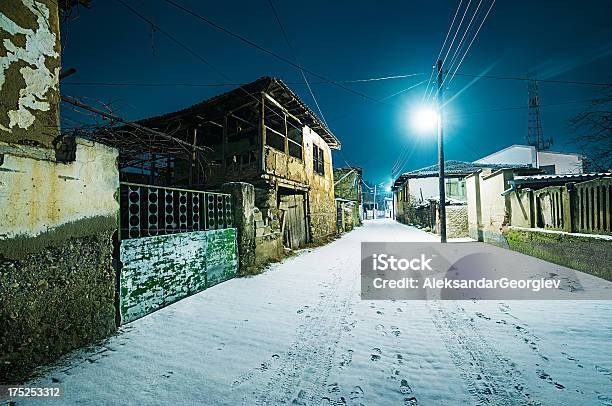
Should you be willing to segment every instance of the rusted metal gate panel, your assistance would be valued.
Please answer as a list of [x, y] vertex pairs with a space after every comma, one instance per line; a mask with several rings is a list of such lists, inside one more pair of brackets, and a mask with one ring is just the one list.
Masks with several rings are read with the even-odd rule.
[[238, 269], [236, 230], [232, 225], [231, 196], [224, 194], [126, 183], [121, 185], [120, 202], [120, 238], [119, 257], [121, 265], [119, 273], [119, 313], [122, 323], [129, 322], [206, 288], [234, 277]]
[[288, 195], [280, 195], [280, 208], [283, 213], [283, 233], [284, 245], [292, 249], [297, 249], [304, 246], [307, 241], [307, 222], [305, 214], [305, 202], [304, 195], [300, 194], [292, 194]]

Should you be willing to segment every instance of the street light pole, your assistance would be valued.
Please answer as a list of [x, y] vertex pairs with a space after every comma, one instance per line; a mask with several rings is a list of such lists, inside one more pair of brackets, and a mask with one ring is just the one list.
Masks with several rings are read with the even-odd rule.
[[376, 219], [377, 217], [377, 212], [376, 214], [377, 209], [376, 192], [377, 185], [374, 185], [374, 196], [373, 215], [373, 219]]
[[446, 232], [445, 187], [445, 170], [443, 136], [443, 89], [442, 85], [443, 81], [442, 60], [438, 60], [437, 65], [437, 77], [438, 89], [437, 96], [438, 118], [438, 150], [439, 172], [439, 200], [440, 240], [442, 244], [447, 242]]

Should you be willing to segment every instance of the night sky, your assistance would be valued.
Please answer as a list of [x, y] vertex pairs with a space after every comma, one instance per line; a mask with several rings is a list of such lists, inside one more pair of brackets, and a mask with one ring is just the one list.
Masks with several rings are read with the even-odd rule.
[[[301, 65], [332, 80], [350, 80], [416, 73], [423, 74], [403, 79], [344, 84], [373, 98], [380, 99], [427, 79], [456, 9], [458, 1], [354, 1], [276, 1], [275, 6]], [[226, 79], [143, 22], [114, 0], [94, 0], [92, 9], [72, 13], [77, 17], [62, 25], [63, 67], [78, 69], [62, 86], [62, 94], [83, 97], [83, 101], [112, 103], [115, 113], [127, 119], [134, 120], [180, 109], [231, 89], [227, 87], [150, 87], [88, 86], [69, 84], [88, 82], [130, 83], [228, 83]], [[497, 1], [459, 71], [465, 73], [523, 77], [533, 71], [541, 79], [612, 82], [612, 3], [608, 0], [568, 1]], [[403, 170], [420, 168], [437, 162], [435, 134], [416, 134], [410, 124], [409, 115], [421, 102], [426, 84], [380, 103], [370, 101], [312, 76], [307, 76], [331, 129], [343, 143], [342, 151], [334, 156], [334, 166], [357, 165], [364, 167], [364, 177], [376, 183], [391, 181], [391, 168], [404, 147], [412, 152]], [[524, 143], [527, 129], [527, 108], [527, 82], [480, 79], [447, 106], [445, 127], [447, 159], [473, 160], [512, 144]], [[315, 112], [316, 108], [298, 70], [209, 26], [160, 0], [126, 0], [135, 8], [197, 52], [236, 83], [246, 83], [265, 75], [280, 77], [290, 85]], [[292, 54], [284, 40], [267, 0], [213, 2], [189, 0], [176, 0], [181, 4], [275, 52], [292, 60]], [[568, 120], [587, 106], [588, 100], [602, 95], [602, 87], [577, 85], [540, 83], [544, 135], [554, 137], [553, 150], [572, 151]], [[471, 82], [472, 78], [455, 76], [445, 95], [450, 98]], [[63, 117], [82, 121], [88, 118], [63, 108]], [[492, 0], [483, 0], [481, 8], [486, 9]], [[511, 110], [489, 111], [517, 107]]]

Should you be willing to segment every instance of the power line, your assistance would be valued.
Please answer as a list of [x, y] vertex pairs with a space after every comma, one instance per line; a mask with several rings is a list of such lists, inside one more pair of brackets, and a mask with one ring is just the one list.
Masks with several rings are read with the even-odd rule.
[[[456, 60], [458, 55], [459, 55], [465, 40], [469, 32], [473, 22], [477, 15], [483, 0], [479, 0], [476, 9], [473, 14], [455, 51], [452, 57], [447, 69], [449, 72], [452, 68]], [[444, 86], [444, 79], [442, 84]], [[445, 80], [447, 77], [445, 75]]]
[[[200, 55], [166, 31], [162, 29], [149, 19], [127, 4], [122, 0], [115, 0], [125, 7], [135, 15], [150, 24], [182, 48], [202, 62], [213, 69], [217, 73], [225, 79], [229, 81], [233, 80], [226, 74], [213, 66]], [[261, 102], [256, 96], [249, 92], [241, 85], [237, 88], [257, 102]], [[268, 110], [280, 118], [285, 119], [285, 117], [280, 115], [276, 110], [270, 109], [268, 106]], [[267, 107], [263, 104], [264, 109]], [[328, 127], [326, 123], [324, 127]]]
[[496, 1], [497, 0], [493, 0], [487, 11], [476, 32], [474, 35], [463, 56], [459, 62], [448, 83], [449, 86], [454, 77], [468, 53], [471, 47], [478, 35], [484, 23], [488, 17]]
[[[541, 79], [536, 79], [537, 82], [547, 83], [568, 84], [582, 85], [597, 86], [612, 86], [612, 82], [589, 82], [583, 81], [563, 80]], [[470, 74], [462, 73], [456, 73], [456, 76], [460, 76], [469, 77], [490, 79], [503, 80], [529, 81], [530, 79], [526, 77], [510, 76], [479, 75]]]
[[[524, 106], [516, 106], [502, 107], [484, 110], [465, 112], [467, 113], [453, 114], [446, 116], [449, 118], [457, 117], [461, 117], [469, 115], [480, 114], [484, 113], [505, 111], [516, 110], [524, 110], [530, 108], [526, 105]], [[581, 99], [583, 100], [578, 100], [562, 102], [545, 104], [540, 105], [540, 107], [548, 107], [575, 104], [585, 103], [594, 101], [591, 99]]]
[[[223, 83], [172, 83], [142, 82], [110, 82], [106, 81], [94, 82], [68, 82], [62, 81], [61, 85], [82, 86], [91, 86], [144, 87], [216, 87], [239, 86], [243, 86], [249, 83], [233, 83], [229, 82]], [[424, 73], [411, 73], [408, 74], [361, 79], [343, 80], [335, 80], [336, 83], [360, 83], [389, 80], [402, 79], [417, 76], [424, 75]], [[328, 81], [309, 81], [309, 84], [332, 84]], [[305, 85], [305, 82], [284, 82], [288, 85]]]
[[162, 0], [174, 7], [179, 9], [186, 13], [231, 36], [257, 49], [268, 54], [285, 63], [302, 70], [320, 79], [335, 85], [343, 89], [366, 99], [377, 101], [379, 101], [363, 93], [345, 86], [339, 82], [331, 80], [286, 58], [270, 50], [263, 47], [251, 40], [226, 28], [203, 16], [179, 4], [172, 0]]
[[[301, 65], [292, 46], [290, 42], [287, 34], [282, 23], [275, 7], [272, 0], [268, 0], [268, 1], [273, 12], [276, 20], [280, 28], [286, 43], [294, 59], [298, 65]], [[327, 126], [328, 125], [324, 115], [305, 74], [303, 69], [300, 68], [299, 70], [306, 85], [321, 117]]]
[[[448, 30], [443, 43], [440, 49], [438, 56], [435, 60], [439, 60], [441, 55], [443, 51], [449, 36], [459, 11], [463, 0], [460, 0], [457, 8], [454, 15], [450, 26]], [[433, 75], [435, 70], [435, 64], [432, 68], [423, 98], [424, 101], [430, 86], [432, 82]]]
[[[464, 12], [458, 25], [450, 45], [442, 61], [443, 66], [452, 48], [456, 38], [461, 28], [461, 26], [464, 20], [471, 3], [472, 0], [469, 0], [469, 1]], [[435, 89], [432, 85], [432, 90], [426, 99], [427, 103], [433, 95]], [[437, 95], [437, 91], [436, 89], [436, 93]]]

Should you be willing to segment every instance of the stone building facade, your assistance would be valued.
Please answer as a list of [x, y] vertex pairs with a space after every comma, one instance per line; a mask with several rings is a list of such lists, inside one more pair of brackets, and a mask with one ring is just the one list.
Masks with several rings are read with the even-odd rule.
[[174, 184], [190, 188], [215, 189], [227, 182], [245, 182], [254, 185], [255, 203], [254, 219], [255, 225], [255, 261], [259, 264], [280, 258], [286, 249], [297, 249], [310, 242], [319, 243], [334, 235], [336, 230], [336, 207], [334, 197], [334, 179], [331, 150], [340, 148], [340, 142], [321, 120], [279, 78], [263, 77], [258, 80], [185, 109], [140, 121], [147, 127], [158, 129], [173, 128], [175, 136], [207, 150], [206, 166], [188, 168], [181, 173], [177, 167], [173, 180]]

